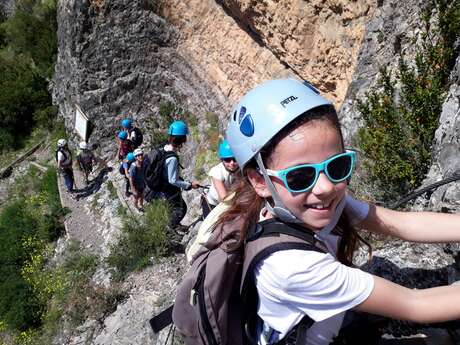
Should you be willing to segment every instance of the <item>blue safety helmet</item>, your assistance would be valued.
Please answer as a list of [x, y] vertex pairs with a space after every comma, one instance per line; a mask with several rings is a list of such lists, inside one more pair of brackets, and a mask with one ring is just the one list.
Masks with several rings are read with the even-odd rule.
[[188, 128], [185, 122], [180, 120], [176, 121], [174, 121], [170, 126], [168, 130], [168, 135], [173, 136], [184, 136], [188, 134]]
[[121, 120], [121, 125], [123, 128], [130, 129], [132, 125], [132, 120], [128, 118]]
[[120, 131], [118, 134], [118, 138], [122, 140], [126, 140], [128, 137], [128, 133], [125, 131]]
[[[267, 199], [266, 206], [271, 213], [286, 222], [302, 222], [289, 211], [280, 198], [272, 182], [269, 177], [259, 152], [272, 138], [291, 122], [304, 113], [319, 106], [331, 105], [331, 102], [320, 96], [318, 91], [308, 83], [292, 79], [281, 79], [265, 82], [247, 93], [240, 101], [232, 111], [226, 133], [226, 137], [237, 161], [242, 170], [249, 161], [254, 158], [270, 192], [273, 200], [273, 205]], [[343, 208], [344, 201], [341, 205]]]
[[331, 105], [331, 102], [320, 96], [318, 91], [308, 83], [290, 79], [282, 79], [265, 82], [246, 94], [232, 111], [226, 134], [228, 142], [241, 169], [279, 132], [292, 121], [305, 112], [319, 106], [326, 105]]
[[133, 152], [129, 152], [126, 157], [127, 161], [130, 162], [134, 161], [135, 160], [135, 156], [134, 156]]
[[218, 149], [218, 154], [220, 159], [229, 158], [233, 158], [234, 156], [234, 155], [227, 140], [224, 140], [219, 144]]

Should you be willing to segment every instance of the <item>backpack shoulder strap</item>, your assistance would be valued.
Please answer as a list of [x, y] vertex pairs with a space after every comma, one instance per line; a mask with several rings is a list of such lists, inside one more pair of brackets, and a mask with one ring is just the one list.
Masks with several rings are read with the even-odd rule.
[[[242, 300], [244, 320], [243, 320], [246, 336], [254, 341], [254, 336], [251, 331], [254, 327], [253, 323], [256, 318], [256, 311], [258, 298], [257, 293], [253, 279], [252, 273], [259, 262], [269, 256], [269, 255], [278, 251], [294, 249], [327, 253], [327, 249], [325, 245], [315, 237], [312, 231], [294, 224], [285, 223], [277, 219], [270, 219], [259, 223], [249, 229], [246, 239], [245, 254], [242, 271], [240, 290], [240, 295]], [[298, 325], [305, 331], [313, 324], [313, 320], [307, 314]]]
[[322, 242], [315, 238], [314, 233], [307, 229], [294, 224], [285, 223], [277, 219], [272, 219], [258, 223], [248, 231], [245, 249], [245, 256], [242, 274], [241, 291], [243, 291], [251, 279], [251, 274], [259, 262], [273, 253], [278, 251], [294, 249], [315, 251], [325, 253], [327, 253], [327, 248]]
[[70, 158], [70, 162], [67, 162], [69, 163], [64, 165], [70, 165], [72, 161], [72, 157], [71, 152], [63, 148], [58, 148], [55, 153], [56, 159], [57, 162], [58, 160], [58, 154], [60, 151], [64, 158], [63, 163], [66, 163]]
[[166, 151], [163, 149], [159, 149], [163, 152], [164, 156], [163, 159], [166, 160], [168, 158], [172, 157], [176, 157], [177, 160], [178, 158], [178, 156], [176, 152], [172, 151]]
[[162, 158], [165, 163], [167, 159], [171, 157], [175, 157], [177, 159], [178, 165], [181, 169], [184, 169], [182, 165], [181, 166], [180, 161], [177, 153], [173, 151], [164, 151], [164, 149], [160, 149], [163, 151], [163, 156]]

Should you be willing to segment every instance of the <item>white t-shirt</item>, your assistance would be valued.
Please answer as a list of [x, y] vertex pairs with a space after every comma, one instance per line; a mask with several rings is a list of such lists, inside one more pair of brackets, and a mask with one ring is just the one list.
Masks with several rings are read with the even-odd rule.
[[[328, 345], [338, 333], [340, 329], [345, 311], [349, 310], [366, 300], [374, 288], [374, 281], [372, 275], [358, 269], [348, 267], [340, 263], [335, 257], [339, 237], [328, 232], [321, 231], [316, 234], [317, 239], [322, 240], [329, 250], [328, 254], [313, 251], [289, 250], [275, 252], [259, 263], [254, 272], [259, 298], [258, 314], [266, 324], [280, 333], [280, 339], [284, 337], [306, 314], [316, 322], [308, 329], [306, 345]], [[262, 338], [259, 344], [265, 344]]]
[[58, 151], [57, 154], [57, 159], [60, 163], [61, 161], [61, 167], [65, 167], [69, 166], [71, 162], [70, 158], [70, 154], [67, 150], [65, 154], [65, 155], [60, 151]]
[[133, 143], [136, 139], [136, 131], [134, 129], [130, 129], [129, 131], [128, 129], [128, 139], [132, 141]]
[[[208, 174], [211, 178], [214, 178], [220, 181], [222, 181], [227, 191], [228, 191], [235, 179], [234, 175], [228, 171], [225, 167], [222, 162], [212, 168], [211, 169]], [[212, 205], [216, 205], [220, 202], [217, 190], [211, 180], [211, 185], [209, 190], [206, 196], [208, 203]]]

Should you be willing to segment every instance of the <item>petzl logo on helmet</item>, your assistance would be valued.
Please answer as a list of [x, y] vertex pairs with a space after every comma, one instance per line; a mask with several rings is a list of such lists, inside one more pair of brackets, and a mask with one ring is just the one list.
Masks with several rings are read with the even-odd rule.
[[240, 125], [240, 130], [242, 134], [248, 137], [251, 137], [254, 133], [254, 123], [252, 118], [250, 114], [247, 114], [247, 115], [243, 120]]
[[291, 96], [287, 98], [280, 102], [280, 104], [284, 107], [288, 104], [298, 99], [296, 96]]
[[240, 125], [243, 118], [246, 113], [246, 108], [243, 106], [242, 106], [239, 113], [238, 120], [238, 122]]

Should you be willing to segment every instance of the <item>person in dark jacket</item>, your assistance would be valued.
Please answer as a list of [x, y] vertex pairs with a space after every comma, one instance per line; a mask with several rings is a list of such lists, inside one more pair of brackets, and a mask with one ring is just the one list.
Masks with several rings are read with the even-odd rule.
[[87, 143], [83, 141], [84, 142], [80, 142], [79, 146], [80, 150], [78, 154], [77, 155], [77, 161], [80, 168], [84, 175], [86, 185], [88, 185], [89, 180], [88, 179], [89, 174], [93, 171], [93, 167], [96, 163], [96, 159], [94, 154], [93, 153], [90, 149], [88, 149]]
[[[186, 227], [182, 226], [180, 222], [184, 218], [187, 211], [187, 206], [182, 196], [182, 190], [188, 191], [200, 187], [199, 181], [188, 181], [180, 177], [180, 167], [181, 167], [177, 153], [166, 158], [163, 170], [163, 180], [165, 181], [165, 185], [162, 191], [152, 191], [153, 198], [162, 198], [167, 200], [171, 207], [171, 212], [170, 227], [180, 232], [185, 230]], [[166, 153], [171, 152], [178, 153], [186, 141], [188, 132], [188, 128], [185, 122], [179, 120], [174, 122], [169, 126], [168, 133], [168, 143], [162, 148]]]

